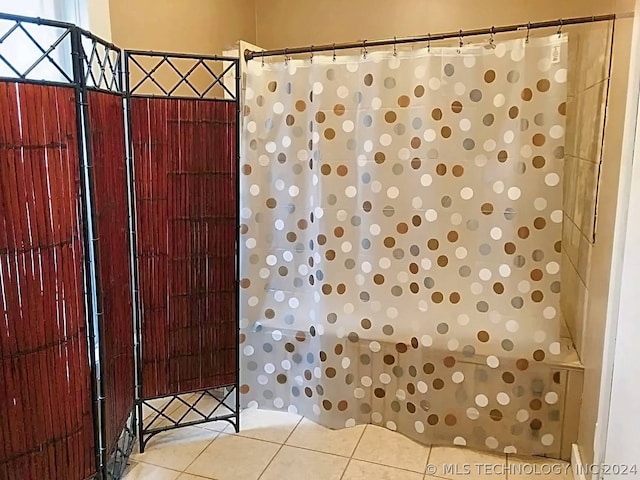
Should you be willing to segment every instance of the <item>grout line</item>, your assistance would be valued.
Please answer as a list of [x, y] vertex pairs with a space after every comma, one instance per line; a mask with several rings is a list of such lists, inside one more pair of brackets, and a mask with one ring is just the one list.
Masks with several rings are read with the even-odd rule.
[[[259, 476], [257, 480], [260, 480], [273, 461], [278, 455], [286, 443], [302, 421], [304, 417], [300, 415], [300, 418], [285, 440], [280, 445], [280, 447], [265, 467]], [[274, 443], [276, 442], [271, 442]]]
[[352, 451], [349, 457], [341, 476], [339, 480], [342, 480], [347, 470], [360, 443], [368, 425], [365, 425], [365, 428], [363, 428], [361, 433], [357, 441], [355, 446]]
[[[186, 470], [201, 456], [204, 451], [208, 449], [211, 444], [217, 439], [219, 438], [222, 432], [216, 432], [216, 434], [214, 438], [209, 442], [207, 444], [194, 458], [188, 465], [184, 468], [183, 473], [186, 473]], [[212, 432], [214, 432], [211, 430], [206, 430]]]

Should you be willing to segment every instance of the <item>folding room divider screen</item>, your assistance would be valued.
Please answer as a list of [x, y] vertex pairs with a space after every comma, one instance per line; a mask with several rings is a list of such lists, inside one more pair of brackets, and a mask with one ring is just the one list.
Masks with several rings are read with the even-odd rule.
[[[237, 286], [237, 178], [238, 60], [225, 58], [126, 52], [69, 23], [0, 14], [0, 223], [0, 479], [51, 478], [120, 478], [137, 433], [142, 445], [155, 433], [188, 424], [224, 419], [238, 427]], [[163, 98], [144, 90], [148, 82], [159, 88]], [[145, 60], [159, 61], [161, 65], [145, 70]], [[163, 64], [178, 78], [166, 75]]]

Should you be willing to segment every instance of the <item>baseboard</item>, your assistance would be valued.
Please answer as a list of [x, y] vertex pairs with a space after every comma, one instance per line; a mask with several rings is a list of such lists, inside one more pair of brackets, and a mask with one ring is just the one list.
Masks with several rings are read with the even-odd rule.
[[574, 443], [571, 450], [571, 462], [573, 477], [574, 480], [587, 480], [583, 467], [579, 469], [575, 467], [583, 465], [580, 450], [578, 445]]

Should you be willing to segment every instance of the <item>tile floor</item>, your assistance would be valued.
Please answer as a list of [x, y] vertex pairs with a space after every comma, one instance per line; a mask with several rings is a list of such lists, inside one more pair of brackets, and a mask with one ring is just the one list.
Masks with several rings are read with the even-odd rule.
[[[430, 480], [438, 477], [456, 480], [481, 478], [503, 480], [534, 478], [538, 480], [571, 480], [572, 476], [567, 463], [546, 459], [520, 458], [509, 455], [490, 454], [463, 448], [427, 446], [416, 443], [402, 435], [374, 425], [359, 426], [336, 431], [324, 428], [296, 414], [253, 409], [247, 409], [241, 413], [242, 431], [236, 435], [228, 422], [217, 422], [195, 427], [188, 427], [159, 434], [150, 441], [143, 455], [134, 450], [124, 480], [412, 480]], [[453, 469], [445, 470], [445, 465], [457, 465], [457, 471]]]

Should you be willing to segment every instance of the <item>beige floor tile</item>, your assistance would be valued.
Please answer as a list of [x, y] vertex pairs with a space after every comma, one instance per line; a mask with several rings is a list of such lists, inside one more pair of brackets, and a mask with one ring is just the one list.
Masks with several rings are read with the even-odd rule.
[[424, 472], [429, 452], [429, 447], [418, 443], [402, 435], [384, 428], [371, 425], [367, 425], [364, 433], [353, 456], [356, 459], [414, 471], [422, 473]]
[[527, 479], [546, 480], [572, 480], [573, 476], [571, 468], [569, 463], [554, 459], [538, 457], [517, 457], [512, 455], [508, 455], [507, 462], [507, 476], [508, 480], [523, 480]]
[[180, 472], [163, 468], [155, 465], [152, 465], [139, 462], [131, 462], [124, 475], [123, 480], [176, 480], [180, 474]]
[[423, 475], [419, 473], [398, 469], [391, 467], [355, 460], [351, 460], [341, 480], [423, 480]]
[[317, 424], [305, 418], [303, 418], [286, 442], [287, 445], [305, 448], [331, 454], [350, 457], [354, 451], [358, 442], [365, 428], [364, 425], [337, 430], [333, 430]]
[[346, 458], [308, 450], [287, 446], [283, 446], [271, 463], [265, 471], [260, 480], [340, 480], [348, 461]]
[[145, 454], [136, 453], [131, 456], [132, 460], [146, 463], [182, 471], [220, 434], [218, 432], [191, 427], [183, 427], [181, 428], [161, 433], [151, 438], [145, 448]]
[[236, 435], [222, 434], [212, 442], [198, 458], [186, 469], [186, 473], [222, 480], [257, 480], [260, 475], [281, 447], [276, 444]]
[[506, 480], [506, 455], [481, 452], [461, 447], [441, 447], [433, 446], [429, 458], [427, 473], [441, 477], [459, 480], [463, 477], [477, 479]]
[[[239, 435], [256, 439], [279, 443], [284, 443], [287, 438], [298, 424], [302, 417], [298, 415], [286, 412], [255, 409], [246, 409], [241, 412], [240, 425], [240, 431]], [[233, 426], [228, 425], [224, 432], [229, 434], [234, 432]]]
[[210, 480], [206, 478], [208, 477], [203, 477], [185, 473], [182, 473], [178, 478], [177, 480]]

